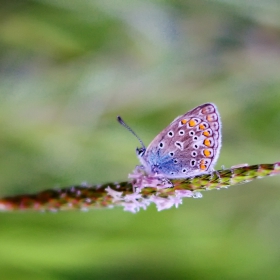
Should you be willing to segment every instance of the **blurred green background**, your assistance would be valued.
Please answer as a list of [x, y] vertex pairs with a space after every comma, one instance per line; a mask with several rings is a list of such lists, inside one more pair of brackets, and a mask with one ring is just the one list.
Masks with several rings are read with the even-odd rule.
[[[138, 141], [116, 122], [116, 116], [120, 114], [147, 144], [177, 116], [204, 102], [213, 102], [218, 106], [223, 124], [223, 146], [216, 168], [243, 163], [254, 164], [280, 162], [279, 143], [280, 131], [280, 0], [242, 1], [238, 0], [144, 1], [71, 0], [1, 1], [0, 5], [0, 195], [4, 196], [35, 192], [54, 187], [64, 187], [82, 182], [99, 183], [124, 180], [138, 162], [135, 151]], [[180, 208], [157, 212], [154, 206], [137, 214], [125, 213], [121, 208], [83, 212], [35, 213], [0, 213], [0, 279], [212, 279], [278, 279], [280, 275], [280, 177], [271, 177], [226, 190], [207, 192], [202, 199], [185, 199]]]

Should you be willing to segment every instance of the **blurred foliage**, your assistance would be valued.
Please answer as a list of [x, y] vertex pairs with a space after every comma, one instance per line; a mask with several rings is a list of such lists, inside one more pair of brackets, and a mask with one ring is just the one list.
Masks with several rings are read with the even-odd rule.
[[[66, 186], [86, 181], [93, 183], [124, 180], [138, 162], [134, 152], [138, 141], [116, 123], [115, 117], [119, 114], [132, 126], [146, 144], [175, 117], [204, 102], [213, 102], [218, 106], [223, 122], [223, 147], [217, 166], [244, 163], [272, 163], [280, 160], [279, 147], [280, 125], [280, 8], [278, 0], [241, 1], [237, 0], [144, 1], [72, 0], [1, 1], [0, 18], [0, 190], [1, 196], [37, 191], [56, 186]], [[25, 213], [1, 214], [0, 279], [249, 279], [277, 279], [280, 275], [278, 239], [280, 231], [279, 178], [273, 177], [224, 191], [205, 193], [203, 200], [186, 199], [182, 207], [158, 213], [152, 208], [135, 215], [124, 213], [121, 209], [94, 211], [88, 213], [74, 212], [51, 214]]]

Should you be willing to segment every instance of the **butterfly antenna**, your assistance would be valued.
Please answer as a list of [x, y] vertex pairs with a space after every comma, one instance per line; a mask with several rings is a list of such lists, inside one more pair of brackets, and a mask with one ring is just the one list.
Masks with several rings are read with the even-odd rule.
[[135, 136], [139, 141], [144, 149], [146, 149], [146, 148], [143, 142], [133, 130], [126, 124], [120, 116], [118, 116], [117, 119], [119, 123], [123, 126]]

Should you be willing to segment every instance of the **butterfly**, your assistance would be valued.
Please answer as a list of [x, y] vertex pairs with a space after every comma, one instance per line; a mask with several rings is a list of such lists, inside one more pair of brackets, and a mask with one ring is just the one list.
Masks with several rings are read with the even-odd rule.
[[197, 107], [178, 117], [174, 120], [154, 138], [147, 148], [145, 146], [143, 142], [128, 125], [124, 122], [120, 116], [117, 118], [119, 122], [138, 138], [142, 147], [136, 148], [136, 152], [142, 166], [147, 174], [151, 175], [162, 176], [166, 178], [185, 178], [212, 172], [219, 155], [221, 147], [221, 120], [216, 106], [212, 103], [206, 103]]

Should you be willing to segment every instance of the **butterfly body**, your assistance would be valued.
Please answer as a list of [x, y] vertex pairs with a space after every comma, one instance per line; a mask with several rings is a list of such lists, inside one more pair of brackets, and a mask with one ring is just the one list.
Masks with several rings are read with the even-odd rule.
[[206, 103], [195, 108], [181, 116], [178, 117], [169, 125], [157, 135], [146, 149], [144, 144], [130, 128], [119, 118], [119, 122], [125, 126], [140, 140], [142, 147], [136, 149], [137, 155], [144, 169], [147, 174], [162, 176], [168, 178], [185, 178], [212, 172], [215, 164], [218, 158], [221, 146], [221, 120], [217, 109], [215, 105], [211, 103]]

